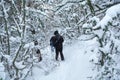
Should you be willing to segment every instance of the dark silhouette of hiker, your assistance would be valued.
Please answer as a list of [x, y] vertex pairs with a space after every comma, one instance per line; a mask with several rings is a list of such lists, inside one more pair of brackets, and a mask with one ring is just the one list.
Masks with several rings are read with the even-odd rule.
[[56, 52], [55, 59], [58, 60], [58, 57], [60, 53], [61, 59], [62, 60], [64, 60], [63, 49], [63, 44], [64, 40], [62, 36], [57, 32], [59, 31], [55, 31], [54, 34], [55, 35], [51, 37], [50, 42], [50, 46], [53, 46], [55, 49], [55, 54]]

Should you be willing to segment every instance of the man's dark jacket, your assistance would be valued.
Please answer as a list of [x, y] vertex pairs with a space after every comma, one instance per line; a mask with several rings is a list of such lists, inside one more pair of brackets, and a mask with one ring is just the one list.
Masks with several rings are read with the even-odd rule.
[[53, 36], [50, 40], [51, 43], [52, 41], [52, 44], [57, 50], [61, 50], [63, 47], [63, 41], [64, 41], [63, 37], [58, 34], [58, 35]]

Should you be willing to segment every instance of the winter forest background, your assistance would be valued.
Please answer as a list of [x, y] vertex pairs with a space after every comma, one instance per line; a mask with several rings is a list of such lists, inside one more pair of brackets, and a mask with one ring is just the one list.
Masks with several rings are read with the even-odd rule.
[[[0, 80], [30, 80], [29, 78], [33, 75], [32, 73], [33, 71], [33, 67], [38, 64], [37, 61], [37, 56], [33, 55], [34, 51], [34, 42], [36, 39], [39, 43], [39, 47], [41, 51], [42, 57], [43, 59], [38, 66], [41, 71], [41, 73], [43, 73], [43, 69], [45, 74], [50, 74], [50, 73], [55, 67], [59, 67], [60, 62], [56, 62], [49, 57], [50, 55], [47, 51], [49, 48], [49, 42], [50, 38], [55, 30], [59, 30], [60, 34], [65, 38], [64, 46], [72, 44], [74, 40], [86, 42], [85, 41], [93, 42], [96, 44], [89, 46], [92, 47], [85, 51], [86, 55], [87, 54], [91, 53], [90, 64], [91, 62], [93, 66], [94, 64], [93, 70], [97, 70], [96, 75], [92, 76], [86, 80], [120, 80], [120, 0], [0, 0]], [[41, 77], [40, 73], [38, 77]], [[83, 79], [79, 79], [77, 80], [81, 80]]]

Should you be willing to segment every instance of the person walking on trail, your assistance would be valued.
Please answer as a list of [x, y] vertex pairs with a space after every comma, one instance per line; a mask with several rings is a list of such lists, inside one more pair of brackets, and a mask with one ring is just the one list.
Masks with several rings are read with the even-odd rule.
[[52, 49], [54, 46], [55, 50], [55, 54], [56, 52], [55, 58], [58, 62], [58, 57], [60, 53], [61, 60], [64, 60], [63, 49], [63, 44], [64, 40], [62, 36], [57, 32], [59, 31], [55, 31], [54, 33], [54, 37], [53, 35], [50, 40], [50, 45]]

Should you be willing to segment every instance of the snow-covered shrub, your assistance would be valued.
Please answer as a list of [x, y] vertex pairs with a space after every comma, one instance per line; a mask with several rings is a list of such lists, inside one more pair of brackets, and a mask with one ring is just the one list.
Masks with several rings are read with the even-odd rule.
[[83, 34], [91, 34], [92, 30], [92, 27], [96, 26], [98, 24], [99, 20], [99, 18], [97, 18], [96, 16], [91, 18], [86, 22], [88, 23], [86, 23], [82, 26]]
[[120, 51], [119, 53], [120, 44], [119, 40], [120, 34], [120, 29], [119, 31], [120, 26], [119, 21], [120, 23], [120, 5], [115, 5], [117, 6], [114, 6], [108, 9], [105, 16], [96, 26], [92, 27], [92, 31], [94, 35], [98, 38], [98, 43], [99, 41], [100, 46], [98, 46], [99, 55], [99, 59], [97, 63], [98, 63], [97, 66], [99, 66], [98, 72], [96, 76], [97, 77], [92, 78], [95, 80], [118, 80], [120, 79], [119, 75], [120, 77], [119, 70], [120, 70], [119, 65], [120, 65], [119, 63], [120, 59], [119, 60], [118, 56], [120, 57]]

